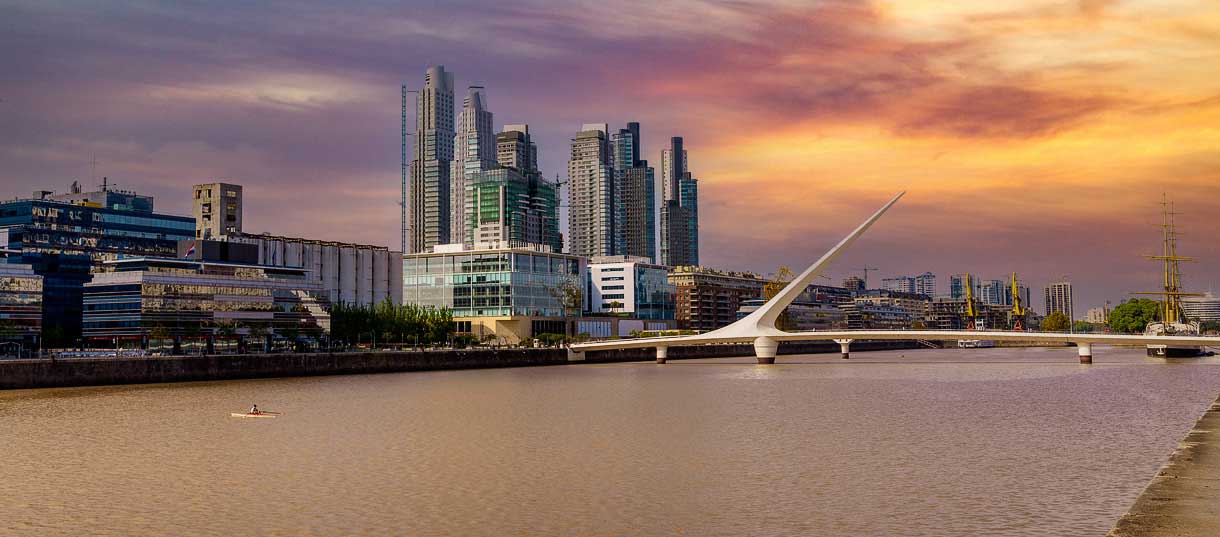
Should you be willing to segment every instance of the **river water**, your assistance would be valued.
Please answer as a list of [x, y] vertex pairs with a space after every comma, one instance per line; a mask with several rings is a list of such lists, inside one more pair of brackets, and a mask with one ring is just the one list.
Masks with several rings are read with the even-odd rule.
[[[1168, 362], [1142, 357], [1142, 351], [1099, 348], [1092, 366], [1077, 365], [1074, 349], [929, 350], [857, 353], [847, 362], [834, 355], [781, 356], [778, 366], [756, 366], [751, 359], [614, 364], [0, 392], [0, 535], [250, 535], [303, 536], [373, 535], [574, 536], [838, 535], [967, 536], [1105, 535], [1220, 390], [1220, 359]], [[252, 402], [285, 414], [275, 419], [233, 419]]]

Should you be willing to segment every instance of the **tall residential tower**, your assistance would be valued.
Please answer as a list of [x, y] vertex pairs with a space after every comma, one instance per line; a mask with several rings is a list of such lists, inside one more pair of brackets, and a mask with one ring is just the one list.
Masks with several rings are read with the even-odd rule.
[[[445, 71], [444, 66], [432, 66], [426, 70], [424, 87], [418, 91], [416, 103], [416, 127], [412, 158], [409, 166], [404, 166], [402, 191], [403, 253], [424, 252], [439, 244], [450, 243], [450, 198], [451, 164], [454, 154], [454, 109], [453, 74]], [[411, 92], [403, 86], [403, 136], [404, 148], [406, 137], [406, 94]]]
[[452, 162], [450, 174], [451, 182], [449, 202], [450, 212], [450, 242], [462, 242], [471, 245], [469, 227], [466, 219], [467, 203], [466, 197], [468, 188], [480, 172], [497, 167], [497, 152], [496, 139], [493, 129], [493, 114], [487, 110], [482, 87], [472, 86], [468, 91], [458, 122], [458, 126], [454, 141], [454, 158]]
[[657, 259], [656, 250], [655, 183], [654, 171], [641, 156], [639, 123], [632, 122], [611, 137], [612, 142], [614, 178], [613, 201], [615, 221], [614, 228], [614, 254], [645, 258], [655, 263]]
[[663, 198], [661, 212], [661, 263], [668, 266], [699, 265], [698, 194], [698, 183], [688, 170], [687, 154], [681, 137], [672, 137], [669, 148], [662, 152], [662, 192]]
[[570, 159], [568, 165], [569, 189], [569, 249], [571, 254], [587, 257], [615, 255], [614, 212], [614, 172], [608, 124], [585, 124], [572, 140]]

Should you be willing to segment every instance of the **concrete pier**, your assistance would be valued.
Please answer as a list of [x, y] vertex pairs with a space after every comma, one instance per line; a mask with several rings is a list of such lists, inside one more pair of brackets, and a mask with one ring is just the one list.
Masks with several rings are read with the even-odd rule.
[[1109, 533], [1108, 537], [1212, 537], [1220, 535], [1220, 398], [1203, 415], [1145, 489], [1130, 509]]
[[658, 346], [656, 349], [656, 363], [661, 364], [665, 364], [667, 359], [668, 352], [668, 347], [662, 346]]
[[840, 345], [841, 355], [841, 359], [850, 359], [850, 345], [855, 340], [851, 339], [837, 339], [833, 340]]
[[1078, 346], [1078, 353], [1080, 364], [1092, 364], [1092, 343], [1080, 343]]

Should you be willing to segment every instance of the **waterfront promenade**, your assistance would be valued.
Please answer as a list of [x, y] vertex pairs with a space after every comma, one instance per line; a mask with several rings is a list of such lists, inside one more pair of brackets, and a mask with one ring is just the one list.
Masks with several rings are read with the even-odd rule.
[[1220, 534], [1220, 399], [1216, 400], [1203, 415], [1141, 494], [1127, 514], [1122, 517], [1108, 535], [1114, 537], [1213, 537]]

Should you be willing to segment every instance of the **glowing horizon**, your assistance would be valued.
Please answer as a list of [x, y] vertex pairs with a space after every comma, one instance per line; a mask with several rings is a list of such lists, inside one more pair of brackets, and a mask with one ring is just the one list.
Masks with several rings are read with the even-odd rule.
[[1175, 200], [1185, 232], [1179, 250], [1200, 260], [1183, 268], [1188, 289], [1208, 291], [1216, 277], [1220, 164], [1220, 3], [1175, 1], [994, 2], [963, 6], [931, 2], [706, 2], [684, 0], [664, 3], [540, 2], [333, 6], [325, 3], [246, 7], [142, 5], [91, 7], [20, 2], [0, 9], [0, 57], [7, 69], [0, 111], [0, 196], [13, 197], [89, 179], [94, 155], [100, 176], [157, 197], [159, 211], [188, 215], [190, 184], [223, 180], [245, 186], [247, 231], [398, 246], [399, 85], [419, 86], [426, 66], [441, 63], [456, 74], [457, 88], [483, 84], [496, 124], [528, 123], [539, 145], [545, 175], [565, 174], [569, 139], [583, 123], [641, 121], [645, 156], [655, 167], [668, 137], [684, 136], [692, 170], [700, 180], [701, 254], [708, 267], [771, 273], [780, 265], [803, 266], [893, 192], [909, 190], [905, 200], [831, 269], [835, 282], [862, 266], [882, 267], [870, 279], [932, 271], [944, 291], [950, 274], [968, 272], [990, 280], [1017, 271], [1040, 305], [1042, 286], [1067, 274], [1074, 283], [1077, 313], [1157, 287], [1160, 268], [1141, 256], [1160, 249], [1156, 224], [1162, 191]]

